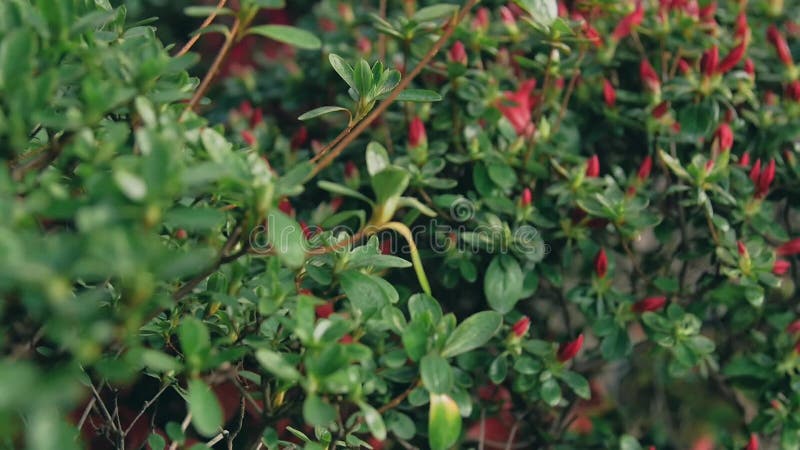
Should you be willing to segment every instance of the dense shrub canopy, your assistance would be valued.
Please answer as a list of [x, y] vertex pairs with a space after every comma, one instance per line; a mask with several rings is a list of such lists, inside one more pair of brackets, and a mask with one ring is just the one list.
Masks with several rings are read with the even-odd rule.
[[0, 447], [32, 449], [481, 448], [623, 449], [800, 448], [800, 323], [798, 319], [800, 147], [800, 7], [792, 0], [482, 1], [225, 0], [204, 2], [141, 0], [3, 0], [0, 11]]

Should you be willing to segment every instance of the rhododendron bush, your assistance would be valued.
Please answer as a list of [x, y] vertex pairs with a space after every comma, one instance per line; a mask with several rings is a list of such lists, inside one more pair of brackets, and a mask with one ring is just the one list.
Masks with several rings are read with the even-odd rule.
[[116, 0], [3, 0], [0, 14], [0, 447], [34, 449], [532, 449], [800, 449], [800, 225], [800, 6], [793, 0], [372, 0]]

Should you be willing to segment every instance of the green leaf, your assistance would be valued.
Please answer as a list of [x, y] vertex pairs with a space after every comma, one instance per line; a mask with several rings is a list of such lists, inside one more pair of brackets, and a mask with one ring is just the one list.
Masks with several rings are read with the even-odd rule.
[[512, 310], [521, 297], [524, 285], [524, 275], [517, 261], [514, 257], [505, 254], [501, 254], [494, 257], [487, 270], [484, 280], [484, 292], [490, 307], [496, 311], [505, 314]]
[[406, 89], [400, 93], [396, 99], [397, 101], [420, 102], [437, 102], [442, 100], [442, 96], [438, 93], [434, 91], [429, 90], [417, 89]]
[[191, 316], [185, 318], [178, 329], [178, 335], [183, 353], [189, 366], [199, 367], [202, 363], [211, 346], [210, 337], [208, 330], [203, 322]]
[[284, 8], [286, 3], [285, 0], [250, 0], [255, 5], [261, 8], [272, 9], [280, 9]]
[[681, 134], [688, 139], [696, 140], [707, 135], [718, 122], [719, 118], [719, 108], [716, 101], [706, 101], [699, 103], [685, 106], [678, 111], [678, 121], [680, 125]]
[[539, 393], [542, 399], [546, 403], [551, 406], [556, 406], [562, 398], [561, 390], [558, 384], [555, 379], [551, 377], [542, 383], [540, 388]]
[[297, 47], [302, 49], [315, 50], [320, 48], [322, 44], [320, 40], [313, 34], [305, 30], [291, 26], [285, 25], [276, 25], [261, 25], [252, 27], [248, 30], [248, 34], [256, 34]]
[[188, 401], [194, 427], [201, 435], [209, 437], [218, 433], [220, 428], [223, 424], [223, 416], [221, 408], [217, 398], [208, 386], [202, 380], [194, 379], [188, 383]]
[[165, 439], [159, 434], [153, 433], [148, 437], [147, 442], [151, 450], [164, 450], [166, 443]]
[[568, 371], [564, 371], [559, 376], [573, 391], [577, 395], [582, 398], [587, 400], [591, 398], [590, 386], [586, 378], [576, 372]]
[[290, 381], [298, 381], [301, 377], [300, 372], [279, 353], [265, 349], [258, 349], [255, 354], [256, 360], [267, 370], [279, 378]]
[[408, 186], [410, 179], [410, 175], [408, 171], [397, 167], [391, 166], [387, 168], [371, 177], [371, 184], [376, 196], [376, 200], [378, 204], [384, 204], [389, 200], [400, 196]]
[[358, 63], [354, 68], [354, 73], [353, 78], [356, 85], [355, 89], [361, 98], [365, 98], [369, 96], [372, 90], [373, 82], [373, 74], [371, 69], [366, 60], [360, 59]]
[[405, 440], [412, 439], [416, 433], [416, 426], [413, 420], [407, 415], [396, 410], [394, 411], [390, 411], [386, 413], [386, 424], [390, 431], [400, 438]]
[[356, 85], [354, 79], [354, 70], [343, 58], [338, 55], [331, 53], [329, 56], [329, 62], [333, 68], [339, 75], [352, 89], [357, 90]]
[[428, 426], [429, 442], [431, 450], [446, 450], [453, 446], [460, 436], [461, 430], [462, 422], [458, 407], [456, 403], [452, 398], [445, 394], [435, 394], [431, 393], [429, 401], [429, 417]]
[[307, 423], [316, 426], [325, 427], [335, 420], [336, 416], [336, 409], [314, 393], [309, 393], [303, 403], [303, 416]]
[[370, 141], [367, 146], [365, 155], [368, 175], [373, 176], [388, 168], [391, 164], [391, 162], [387, 151], [383, 145], [375, 141]]
[[340, 274], [340, 281], [342, 289], [352, 305], [361, 317], [367, 319], [379, 311], [391, 302], [391, 298], [387, 294], [380, 283], [373, 275], [366, 275], [353, 269]]
[[417, 22], [423, 22], [436, 20], [445, 17], [453, 15], [454, 12], [458, 10], [458, 6], [451, 4], [437, 4], [430, 6], [421, 8], [413, 14], [412, 19]]
[[382, 441], [386, 439], [387, 431], [384, 421], [380, 413], [372, 406], [364, 402], [359, 402], [359, 406], [364, 416], [365, 421], [370, 431], [375, 438]]
[[183, 9], [185, 15], [192, 17], [207, 17], [215, 13], [215, 11], [217, 16], [235, 15], [234, 11], [228, 8], [218, 8], [214, 6], [189, 6]]
[[488, 371], [489, 379], [495, 384], [501, 384], [505, 379], [507, 375], [508, 365], [507, 357], [504, 353], [497, 356], [492, 362], [489, 368], [489, 373]]
[[165, 353], [151, 349], [147, 349], [142, 352], [141, 359], [142, 363], [147, 367], [158, 372], [180, 371], [183, 365], [175, 358]]
[[630, 435], [623, 435], [620, 440], [619, 450], [642, 450], [641, 444], [634, 437]]
[[407, 268], [412, 266], [412, 263], [402, 258], [392, 255], [372, 254], [370, 255], [358, 255], [349, 260], [347, 266], [348, 269], [354, 269], [366, 267], [371, 267], [375, 269], [396, 268]]
[[336, 194], [350, 197], [358, 199], [367, 203], [373, 206], [373, 201], [359, 192], [342, 185], [328, 181], [324, 180], [320, 180], [317, 184], [322, 189], [329, 192]]
[[164, 221], [174, 228], [180, 228], [191, 231], [200, 231], [212, 229], [221, 226], [224, 222], [226, 217], [224, 212], [214, 208], [195, 207], [191, 208], [187, 207], [179, 207], [169, 211], [165, 214]]
[[350, 116], [350, 111], [345, 108], [337, 106], [323, 106], [311, 110], [304, 113], [298, 117], [298, 120], [304, 121], [324, 115], [329, 113], [342, 111], [347, 112]]
[[272, 210], [269, 215], [267, 222], [267, 242], [272, 250], [276, 253], [282, 262], [291, 269], [296, 269], [302, 266], [305, 261], [307, 244], [300, 225], [293, 219], [282, 212]]
[[418, 319], [416, 320], [412, 320], [402, 333], [402, 340], [404, 349], [409, 358], [414, 361], [418, 361], [425, 353], [427, 349], [428, 339], [428, 329], [423, 319]]
[[534, 22], [545, 27], [549, 27], [554, 22], [558, 16], [558, 8], [556, 0], [514, 0], [515, 3], [530, 14]]
[[463, 321], [453, 332], [449, 337], [441, 353], [445, 357], [449, 358], [472, 350], [482, 346], [492, 338], [499, 329], [502, 323], [502, 316], [496, 312], [490, 311], [484, 311], [475, 314]]
[[144, 199], [147, 193], [147, 186], [144, 180], [138, 175], [131, 173], [124, 169], [116, 169], [113, 174], [114, 180], [122, 193], [131, 200], [136, 201], [140, 201]]
[[437, 394], [442, 394], [449, 393], [453, 386], [454, 380], [453, 370], [446, 360], [437, 354], [431, 353], [422, 358], [420, 362], [420, 373], [424, 386], [431, 392]]

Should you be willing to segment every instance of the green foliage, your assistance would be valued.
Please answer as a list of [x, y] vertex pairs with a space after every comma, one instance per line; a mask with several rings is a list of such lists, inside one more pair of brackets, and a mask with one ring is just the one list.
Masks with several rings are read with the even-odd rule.
[[[433, 448], [690, 448], [703, 440], [721, 448], [743, 448], [758, 437], [763, 448], [800, 449], [800, 356], [797, 293], [800, 85], [796, 11], [786, 2], [759, 0], [690, 6], [596, 2], [589, 11], [572, 1], [566, 15], [553, 0], [501, 2], [389, 2], [385, 12], [369, 2], [244, 0], [221, 7], [191, 2], [76, 0], [7, 0], [0, 3], [0, 381], [0, 447], [36, 449], [107, 448]], [[197, 34], [212, 35], [186, 47], [163, 44], [159, 36], [184, 41]]]

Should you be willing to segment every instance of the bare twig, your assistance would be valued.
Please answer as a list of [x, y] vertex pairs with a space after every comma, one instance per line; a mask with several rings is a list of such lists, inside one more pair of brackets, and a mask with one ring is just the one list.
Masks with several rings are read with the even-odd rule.
[[242, 226], [239, 224], [229, 237], [222, 249], [219, 257], [212, 266], [193, 278], [178, 289], [173, 295], [173, 300], [179, 300], [190, 293], [198, 285], [209, 276], [218, 270], [224, 264], [234, 261], [248, 252], [249, 248], [249, 243], [245, 242], [241, 249], [237, 252], [233, 254], [228, 254], [239, 241], [239, 238], [242, 232]]
[[130, 423], [123, 433], [123, 435], [127, 435], [131, 430], [136, 423], [151, 405], [153, 405], [157, 400], [166, 390], [171, 384], [165, 384], [155, 395], [154, 397], [147, 401], [139, 412]]
[[388, 97], [360, 122], [354, 127], [352, 131], [342, 138], [340, 142], [333, 147], [314, 167], [312, 171], [312, 176], [317, 175], [321, 171], [332, 163], [353, 140], [366, 130], [373, 121], [382, 114], [411, 83], [422, 71], [439, 51], [451, 36], [458, 24], [462, 21], [469, 11], [480, 0], [469, 0], [466, 4], [454, 18], [447, 25], [444, 32], [410, 73], [405, 77], [401, 81]]
[[[181, 424], [181, 429], [184, 433], [185, 432], [191, 422], [192, 415], [190, 411], [189, 411]], [[170, 445], [169, 450], [177, 450], [179, 443], [178, 441], [173, 441]]]
[[237, 17], [227, 35], [223, 45], [205, 76], [190, 100], [182, 116], [183, 119], [189, 111], [193, 111], [211, 84], [218, 72], [222, 64], [227, 57], [233, 45], [238, 38], [239, 32], [242, 24], [239, 18]]
[[218, 14], [228, 1], [226, 0], [219, 0], [215, 10], [205, 19], [196, 33], [181, 49], [175, 56], [178, 57], [185, 55], [190, 50], [200, 37], [202, 35], [201, 31], [206, 28], [214, 21]]
[[245, 396], [240, 394], [240, 399], [239, 418], [236, 429], [228, 434], [227, 438], [228, 450], [233, 450], [233, 443], [235, 439], [241, 431], [245, 414]]

